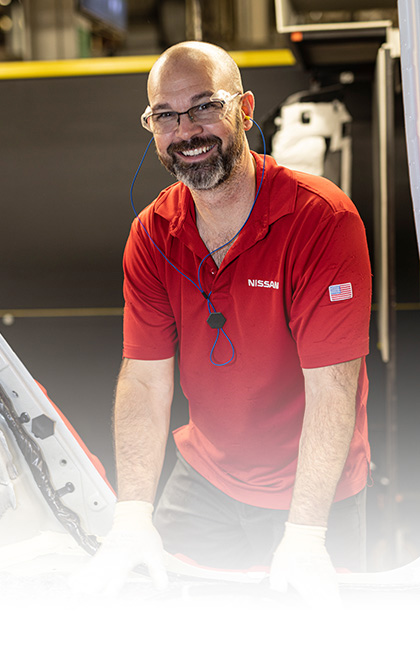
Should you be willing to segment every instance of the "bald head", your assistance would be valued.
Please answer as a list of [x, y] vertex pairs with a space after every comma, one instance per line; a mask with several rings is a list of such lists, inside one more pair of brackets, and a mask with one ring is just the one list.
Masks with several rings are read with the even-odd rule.
[[[179, 116], [169, 131], [153, 131], [158, 156], [166, 168], [191, 189], [205, 191], [212, 190], [232, 178], [234, 172], [245, 172], [250, 166], [253, 181], [254, 172], [245, 132], [251, 128], [254, 100], [252, 92], [244, 92], [238, 66], [226, 51], [209, 43], [195, 42], [184, 42], [167, 49], [152, 67], [148, 80], [148, 94], [151, 113], [160, 117], [172, 112]], [[226, 106], [223, 116], [213, 115], [210, 123], [196, 117], [198, 108], [204, 108], [213, 96], [223, 90], [232, 95], [218, 108]], [[195, 109], [195, 115], [189, 114]]]
[[150, 100], [159, 88], [167, 82], [172, 80], [177, 76], [190, 73], [194, 73], [213, 80], [215, 90], [223, 89], [231, 93], [243, 92], [242, 80], [238, 67], [232, 58], [224, 49], [209, 43], [190, 41], [180, 43], [171, 47], [162, 54], [152, 67], [148, 80], [148, 95]]

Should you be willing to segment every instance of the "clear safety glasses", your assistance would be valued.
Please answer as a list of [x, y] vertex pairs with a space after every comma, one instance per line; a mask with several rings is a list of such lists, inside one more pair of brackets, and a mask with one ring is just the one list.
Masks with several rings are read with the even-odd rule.
[[222, 120], [227, 114], [230, 102], [242, 93], [238, 92], [231, 94], [223, 90], [219, 90], [211, 96], [209, 100], [198, 105], [194, 106], [183, 112], [178, 112], [171, 110], [154, 113], [149, 105], [141, 116], [141, 123], [144, 128], [155, 134], [162, 134], [171, 132], [176, 129], [180, 122], [181, 115], [187, 114], [192, 123], [193, 122], [201, 125], [212, 124]]

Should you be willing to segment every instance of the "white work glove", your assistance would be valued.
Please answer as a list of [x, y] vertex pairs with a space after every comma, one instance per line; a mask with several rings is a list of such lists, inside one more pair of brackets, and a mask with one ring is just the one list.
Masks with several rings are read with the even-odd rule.
[[336, 608], [341, 605], [337, 576], [325, 546], [326, 527], [300, 525], [286, 522], [285, 534], [274, 554], [270, 572], [270, 584], [271, 588], [280, 592], [286, 592], [289, 584], [295, 589], [304, 601], [312, 607]]
[[145, 564], [155, 585], [159, 589], [163, 589], [169, 584], [163, 561], [163, 545], [159, 534], [152, 522], [153, 505], [147, 502], [137, 501], [122, 501], [116, 503], [113, 522], [111, 529], [104, 539], [101, 546], [85, 567], [70, 577], [69, 584], [72, 592], [82, 594], [92, 594], [115, 595], [120, 591], [124, 584], [130, 571], [139, 564]]

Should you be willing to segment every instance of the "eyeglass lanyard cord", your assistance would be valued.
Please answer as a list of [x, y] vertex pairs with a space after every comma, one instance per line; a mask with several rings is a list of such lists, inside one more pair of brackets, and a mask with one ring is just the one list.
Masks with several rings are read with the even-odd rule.
[[[210, 299], [212, 292], [206, 293], [201, 283], [201, 269], [205, 261], [216, 252], [232, 243], [243, 229], [247, 223], [251, 215], [260, 192], [265, 174], [266, 156], [266, 144], [263, 132], [257, 122], [250, 117], [248, 117], [258, 129], [262, 138], [263, 144], [263, 164], [260, 182], [250, 211], [244, 223], [233, 237], [227, 242], [216, 249], [208, 253], [201, 261], [198, 267], [197, 274], [197, 283], [173, 264], [156, 243], [141, 220], [134, 204], [133, 197], [133, 188], [148, 151], [154, 139], [152, 136], [145, 150], [134, 176], [130, 189], [130, 199], [133, 210], [142, 228], [154, 246], [172, 268], [189, 281], [198, 289], [202, 296], [206, 299], [209, 313], [217, 313], [216, 309]], [[235, 350], [232, 341], [221, 326], [217, 330], [216, 338], [212, 347], [209, 357], [212, 364], [219, 367], [227, 365], [233, 361], [235, 354]], [[221, 332], [228, 342], [231, 348], [231, 356], [226, 362], [219, 363], [214, 360], [213, 355], [220, 336]]]

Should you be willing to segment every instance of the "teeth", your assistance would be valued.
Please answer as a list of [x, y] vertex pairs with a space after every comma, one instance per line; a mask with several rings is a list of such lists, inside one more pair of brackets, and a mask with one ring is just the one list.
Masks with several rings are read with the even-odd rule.
[[206, 146], [208, 147], [203, 147], [190, 150], [186, 151], [181, 151], [182, 154], [189, 157], [196, 156], [207, 152], [213, 148], [212, 146]]

